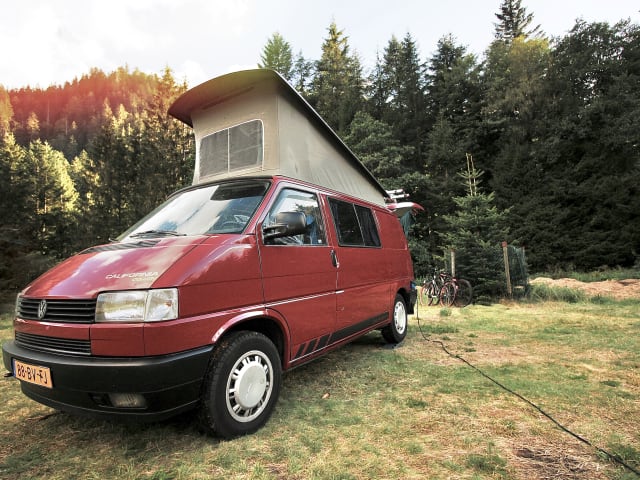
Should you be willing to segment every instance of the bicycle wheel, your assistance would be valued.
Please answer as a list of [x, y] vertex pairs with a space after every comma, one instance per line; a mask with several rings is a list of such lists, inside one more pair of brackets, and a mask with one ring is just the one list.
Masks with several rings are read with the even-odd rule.
[[456, 295], [456, 286], [451, 282], [446, 282], [442, 287], [440, 293], [440, 302], [446, 307], [450, 307], [454, 303]]
[[434, 306], [438, 304], [439, 300], [439, 296], [436, 287], [432, 282], [431, 284], [429, 284], [427, 288], [426, 293], [428, 300], [428, 305], [430, 306], [434, 305]]
[[428, 298], [427, 289], [428, 285], [427, 284], [423, 284], [418, 293], [418, 299], [419, 305], [424, 306], [428, 305]]
[[462, 279], [457, 279], [457, 290], [454, 303], [456, 307], [464, 307], [472, 303], [473, 291], [472, 286], [468, 280]]

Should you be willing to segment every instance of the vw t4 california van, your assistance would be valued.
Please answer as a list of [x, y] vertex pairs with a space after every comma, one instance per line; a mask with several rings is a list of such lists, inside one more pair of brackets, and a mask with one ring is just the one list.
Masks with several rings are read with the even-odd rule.
[[19, 381], [25, 396], [56, 409], [79, 414], [138, 420], [158, 420], [195, 408], [202, 427], [211, 433], [227, 438], [254, 432], [268, 420], [279, 396], [282, 372], [309, 361], [374, 329], [380, 330], [387, 342], [401, 342], [407, 333], [407, 314], [413, 310], [413, 270], [406, 239], [398, 219], [385, 204], [386, 192], [311, 107], [275, 71], [251, 70], [218, 77], [187, 92], [169, 108], [172, 115], [195, 129], [196, 161], [193, 185], [179, 191], [111, 243], [86, 249], [37, 278], [17, 296], [14, 339], [2, 345], [4, 366]]

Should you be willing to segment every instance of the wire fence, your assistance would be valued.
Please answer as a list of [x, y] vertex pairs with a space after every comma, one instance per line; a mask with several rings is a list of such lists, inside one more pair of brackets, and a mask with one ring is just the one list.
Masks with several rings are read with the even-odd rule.
[[[526, 261], [525, 248], [507, 244], [507, 242], [503, 242], [483, 251], [482, 258], [482, 268], [477, 267], [475, 272], [468, 272], [469, 266], [469, 252], [465, 252], [467, 258], [457, 258], [456, 250], [450, 250], [444, 258], [445, 269], [453, 274], [471, 280], [478, 292], [484, 292], [492, 296], [497, 294], [515, 298], [521, 298], [527, 295], [530, 289], [528, 269]], [[479, 274], [479, 278], [475, 278], [474, 273]], [[481, 274], [478, 270], [482, 270]]]
[[[505, 241], [502, 246], [503, 252], [503, 256], [507, 259], [505, 263], [505, 275], [508, 270], [507, 278], [510, 280], [510, 285], [511, 295], [517, 297], [526, 296], [529, 291], [529, 276], [526, 262], [525, 249], [522, 247], [518, 247], [511, 245], [507, 245]], [[509, 285], [507, 285], [507, 293], [509, 293]]]

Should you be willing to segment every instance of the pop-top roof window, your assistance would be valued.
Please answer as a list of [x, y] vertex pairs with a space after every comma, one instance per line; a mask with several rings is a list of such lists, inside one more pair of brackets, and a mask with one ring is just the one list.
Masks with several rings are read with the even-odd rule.
[[200, 143], [199, 160], [200, 177], [243, 170], [248, 168], [261, 166], [263, 162], [263, 126], [261, 120], [253, 120], [214, 133], [203, 138]]

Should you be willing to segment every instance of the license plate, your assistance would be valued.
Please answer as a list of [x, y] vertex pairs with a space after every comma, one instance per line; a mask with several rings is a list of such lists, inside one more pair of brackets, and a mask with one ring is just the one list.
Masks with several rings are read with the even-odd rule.
[[53, 388], [53, 385], [49, 367], [44, 367], [31, 365], [14, 359], [14, 376], [19, 380], [34, 384], [48, 388]]

